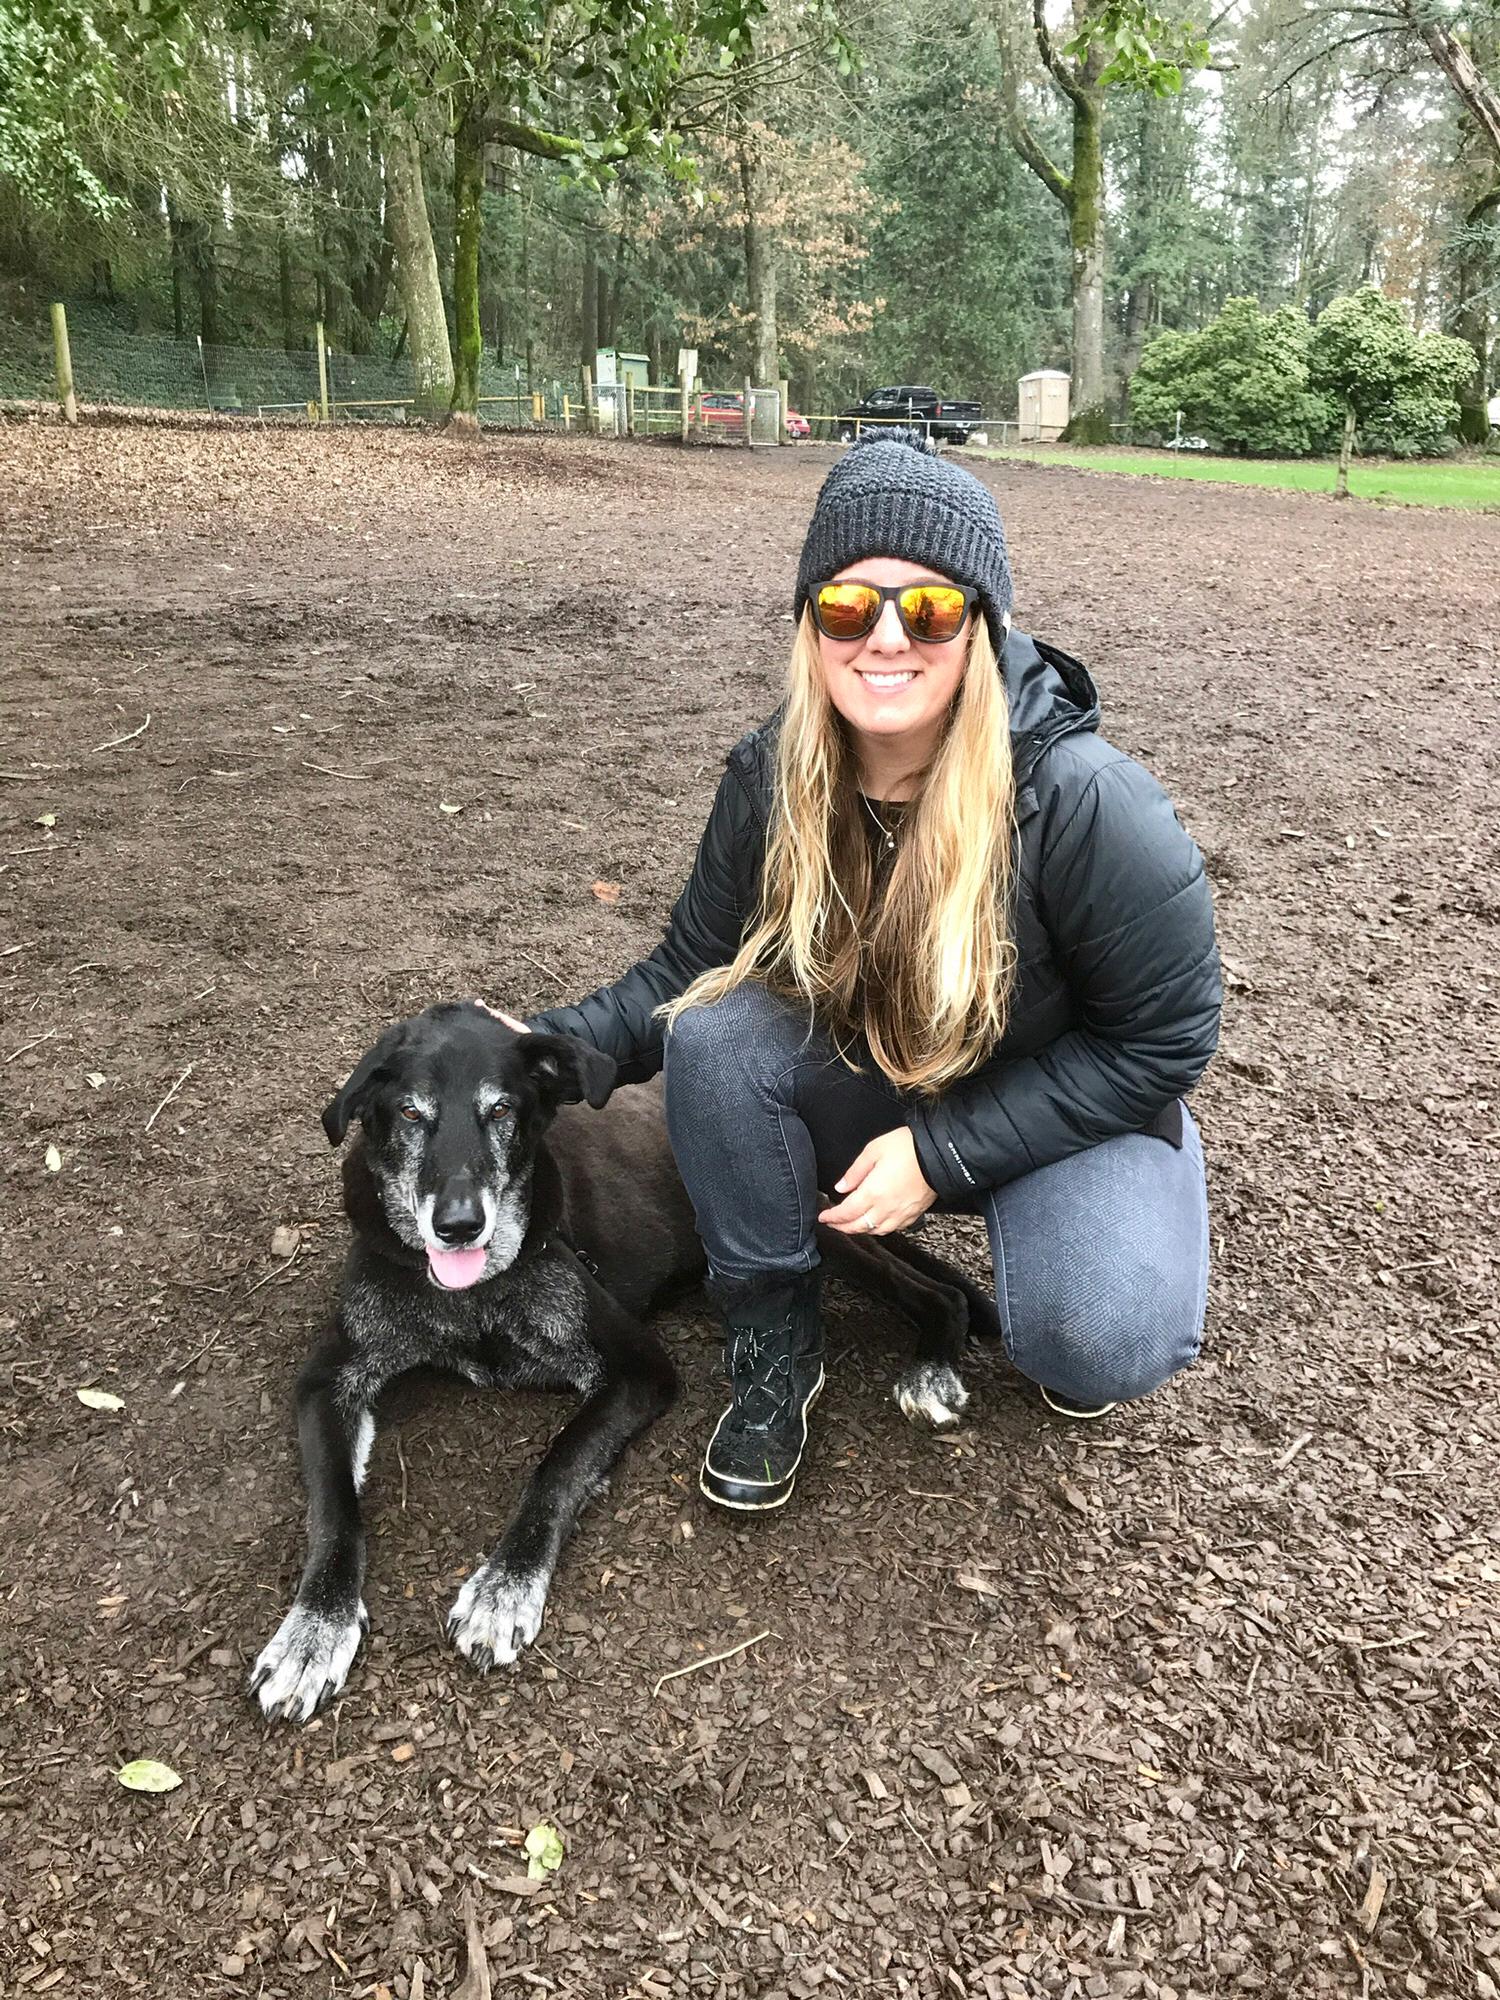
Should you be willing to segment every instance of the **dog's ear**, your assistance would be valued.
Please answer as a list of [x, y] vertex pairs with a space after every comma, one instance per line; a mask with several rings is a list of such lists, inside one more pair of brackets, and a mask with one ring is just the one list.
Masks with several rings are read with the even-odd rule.
[[321, 1114], [323, 1127], [331, 1145], [336, 1147], [342, 1143], [352, 1122], [363, 1118], [369, 1107], [376, 1086], [387, 1079], [391, 1060], [404, 1038], [404, 1024], [397, 1024], [386, 1032], [361, 1059], [354, 1070]]
[[616, 1061], [576, 1037], [564, 1035], [526, 1033], [516, 1038], [516, 1047], [533, 1079], [553, 1104], [586, 1101], [594, 1110], [605, 1106], [614, 1088], [617, 1075]]

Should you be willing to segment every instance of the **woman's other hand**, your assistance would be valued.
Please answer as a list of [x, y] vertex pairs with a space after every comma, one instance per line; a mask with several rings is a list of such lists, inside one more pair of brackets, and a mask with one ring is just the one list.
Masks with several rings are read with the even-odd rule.
[[525, 1023], [502, 1010], [492, 1007], [483, 998], [476, 996], [475, 1004], [499, 1020], [517, 1033], [525, 1033], [529, 1031]]
[[901, 1127], [879, 1135], [867, 1144], [836, 1184], [835, 1191], [847, 1197], [842, 1202], [822, 1212], [817, 1219], [828, 1227], [850, 1234], [886, 1234], [910, 1224], [933, 1204], [938, 1196], [923, 1178], [910, 1129]]

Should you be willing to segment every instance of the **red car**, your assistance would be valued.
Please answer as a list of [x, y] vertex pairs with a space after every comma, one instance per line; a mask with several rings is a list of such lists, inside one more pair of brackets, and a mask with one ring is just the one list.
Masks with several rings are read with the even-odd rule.
[[[743, 434], [743, 395], [739, 392], [707, 392], [695, 397], [695, 421], [706, 426], [728, 428]], [[810, 426], [806, 418], [788, 408], [786, 426], [788, 435], [796, 440], [810, 436]]]

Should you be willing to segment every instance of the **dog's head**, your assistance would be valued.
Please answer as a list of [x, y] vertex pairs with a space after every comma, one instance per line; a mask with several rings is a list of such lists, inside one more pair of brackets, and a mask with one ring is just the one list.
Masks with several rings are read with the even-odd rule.
[[406, 1246], [425, 1253], [434, 1283], [460, 1290], [510, 1267], [529, 1221], [531, 1171], [538, 1143], [560, 1104], [584, 1102], [602, 1108], [614, 1087], [616, 1064], [575, 1037], [517, 1033], [476, 1003], [447, 1003], [392, 1026], [365, 1055], [322, 1114], [330, 1143], [340, 1145], [354, 1121], [363, 1126], [365, 1157], [391, 1228]]

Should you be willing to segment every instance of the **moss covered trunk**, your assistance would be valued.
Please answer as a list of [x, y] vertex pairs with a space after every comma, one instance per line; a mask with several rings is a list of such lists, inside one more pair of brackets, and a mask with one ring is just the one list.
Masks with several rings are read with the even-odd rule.
[[405, 316], [418, 415], [429, 421], [441, 420], [453, 403], [454, 371], [439, 270], [423, 182], [420, 142], [413, 126], [398, 120], [387, 137], [386, 177], [389, 220], [395, 249], [397, 274]]
[[1063, 436], [1073, 443], [1108, 443], [1110, 436], [1104, 361], [1105, 284], [1104, 167], [1102, 135], [1102, 93], [1095, 87], [1081, 88], [1072, 103], [1073, 152], [1068, 205], [1072, 259], [1072, 371], [1069, 424]]
[[480, 244], [482, 229], [484, 126], [478, 108], [466, 107], [456, 122], [454, 132], [454, 186], [455, 232], [454, 295], [457, 352], [450, 414], [457, 425], [476, 426], [483, 342], [480, 315]]

